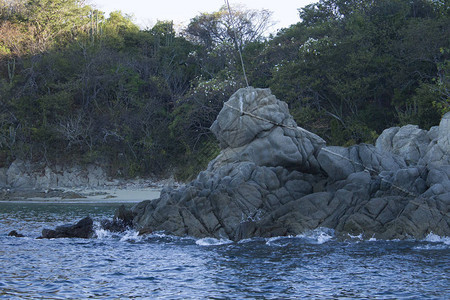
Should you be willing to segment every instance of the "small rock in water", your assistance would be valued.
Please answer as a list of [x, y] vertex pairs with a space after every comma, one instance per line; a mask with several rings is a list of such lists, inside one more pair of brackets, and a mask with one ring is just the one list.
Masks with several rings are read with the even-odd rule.
[[150, 229], [146, 228], [139, 230], [139, 236], [140, 236], [153, 233], [154, 232]]
[[116, 212], [114, 216], [113, 220], [106, 219], [101, 221], [101, 225], [103, 229], [113, 232], [122, 232], [128, 229], [132, 226], [134, 215], [131, 210], [127, 209], [124, 205], [121, 205]]
[[41, 239], [48, 238], [46, 239], [57, 238], [90, 238], [94, 234], [93, 225], [93, 220], [89, 217], [85, 217], [75, 224], [69, 224], [56, 227], [54, 230], [48, 229], [42, 229], [42, 236], [37, 239]]
[[14, 230], [13, 230], [7, 234], [9, 235], [7, 236], [18, 237], [25, 237], [25, 236], [21, 234]]
[[134, 218], [134, 216], [133, 212], [125, 207], [125, 205], [121, 205], [117, 211], [116, 212], [114, 218], [114, 220], [120, 220], [127, 226], [131, 226]]

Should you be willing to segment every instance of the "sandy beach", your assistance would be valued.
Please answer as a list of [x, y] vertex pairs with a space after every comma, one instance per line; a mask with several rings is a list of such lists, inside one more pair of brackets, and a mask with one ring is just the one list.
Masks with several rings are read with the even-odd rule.
[[6, 189], [0, 190], [0, 203], [22, 202], [45, 203], [137, 203], [146, 200], [151, 200], [159, 198], [161, 190], [166, 186], [177, 186], [178, 183], [163, 181], [159, 182], [149, 181], [129, 181], [129, 182], [117, 184], [111, 183], [107, 185], [100, 187], [58, 188], [45, 190], [29, 189]]
[[161, 188], [141, 188], [139, 189], [114, 189], [78, 190], [74, 189], [60, 190], [48, 192], [48, 197], [45, 192], [31, 191], [19, 191], [11, 192], [5, 197], [0, 197], [0, 203], [23, 202], [46, 203], [137, 203], [146, 200], [151, 200], [156, 199], [160, 196]]

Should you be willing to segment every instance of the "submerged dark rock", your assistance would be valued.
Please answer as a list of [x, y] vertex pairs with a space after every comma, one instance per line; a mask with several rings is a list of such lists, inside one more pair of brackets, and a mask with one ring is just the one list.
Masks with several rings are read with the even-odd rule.
[[297, 126], [289, 112], [286, 103], [277, 100], [268, 89], [255, 89], [250, 87], [236, 92], [224, 106], [211, 128], [221, 145], [221, 152], [195, 180], [177, 189], [164, 188], [159, 199], [140, 203], [133, 207], [133, 226], [142, 232], [164, 231], [169, 234], [184, 236], [225, 238], [236, 240], [253, 237], [265, 237], [300, 234], [306, 231], [322, 227], [335, 229], [338, 233], [360, 235], [382, 239], [424, 238], [430, 232], [443, 236], [449, 236], [450, 176], [450, 113], [445, 115], [439, 126], [427, 132], [411, 127], [385, 131], [378, 140], [376, 146], [363, 144], [350, 147], [327, 147], [321, 138]]
[[43, 229], [42, 234], [38, 239], [66, 238], [90, 238], [94, 235], [93, 224], [93, 220], [89, 217], [85, 217], [75, 224], [68, 224], [56, 227], [54, 230], [50, 229]]
[[9, 235], [7, 236], [16, 237], [25, 237], [24, 235], [19, 233], [15, 230], [13, 230], [7, 234]]

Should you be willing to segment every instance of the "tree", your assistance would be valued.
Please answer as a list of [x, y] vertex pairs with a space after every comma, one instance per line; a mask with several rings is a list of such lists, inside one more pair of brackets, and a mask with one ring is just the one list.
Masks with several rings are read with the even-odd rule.
[[90, 23], [90, 18], [89, 14], [92, 9], [88, 6], [84, 6], [82, 0], [28, 0], [25, 5], [25, 16], [28, 23], [32, 26], [30, 29], [34, 37], [34, 47], [33, 52], [42, 52], [47, 50], [55, 44], [62, 43], [74, 37], [81, 31], [87, 28]]
[[219, 11], [211, 13], [203, 13], [192, 19], [184, 32], [187, 39], [204, 47], [205, 51], [201, 53], [199, 62], [208, 77], [212, 78], [215, 73], [227, 68], [237, 75], [241, 72], [241, 65], [239, 55], [239, 51], [243, 51], [246, 46], [254, 42], [262, 40], [266, 32], [273, 24], [271, 20], [272, 13], [267, 10], [251, 10], [241, 6], [231, 8], [232, 15], [230, 15], [228, 8], [224, 5]]
[[[342, 144], [351, 142], [372, 141], [376, 132], [380, 133], [386, 127], [405, 122], [416, 123], [429, 127], [438, 121], [431, 99], [436, 99], [436, 94], [420, 87], [424, 84], [430, 84], [436, 76], [438, 66], [444, 62], [445, 56], [440, 52], [440, 48], [447, 48], [450, 40], [449, 29], [450, 25], [448, 16], [438, 9], [437, 1], [417, 0], [412, 1], [402, 0], [387, 1], [357, 0], [348, 1], [338, 0], [322, 0], [299, 11], [302, 22], [280, 32], [269, 44], [257, 59], [264, 61], [268, 85], [277, 96], [289, 103], [298, 123], [328, 139], [331, 143]], [[268, 72], [270, 65], [272, 70]]]
[[232, 15], [230, 15], [227, 7], [223, 6], [219, 11], [211, 13], [203, 13], [192, 19], [190, 23], [185, 30], [186, 37], [194, 42], [204, 45], [208, 50], [224, 44], [231, 45], [236, 48], [241, 48], [254, 41], [261, 39], [266, 32], [273, 24], [271, 21], [272, 12], [265, 10], [252, 10], [242, 7], [234, 7], [231, 9]]

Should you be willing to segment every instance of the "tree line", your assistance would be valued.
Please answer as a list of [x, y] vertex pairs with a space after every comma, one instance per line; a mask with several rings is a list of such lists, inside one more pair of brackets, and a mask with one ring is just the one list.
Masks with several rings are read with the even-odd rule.
[[269, 87], [278, 98], [288, 103], [292, 114], [299, 125], [325, 138], [329, 144], [342, 145], [373, 141], [384, 128], [411, 123], [426, 129], [437, 124], [444, 113], [450, 110], [449, 97], [450, 9], [447, 0], [321, 0], [299, 10], [299, 22], [270, 36], [264, 35], [271, 24], [271, 12], [264, 10], [250, 10], [243, 7], [233, 7], [231, 17], [225, 6], [215, 12], [198, 14], [181, 32], [175, 32], [172, 21], [159, 21], [151, 28], [141, 29], [132, 22], [132, 18], [119, 12], [113, 12], [108, 16], [78, 0], [0, 0], [0, 164], [5, 165], [18, 158], [47, 164], [62, 163], [99, 163], [109, 166], [112, 176], [165, 176], [174, 173], [182, 180], [192, 176], [218, 153], [218, 145], [208, 129], [225, 101], [239, 88], [246, 85], [238, 52], [242, 51], [249, 84], [256, 87]]

